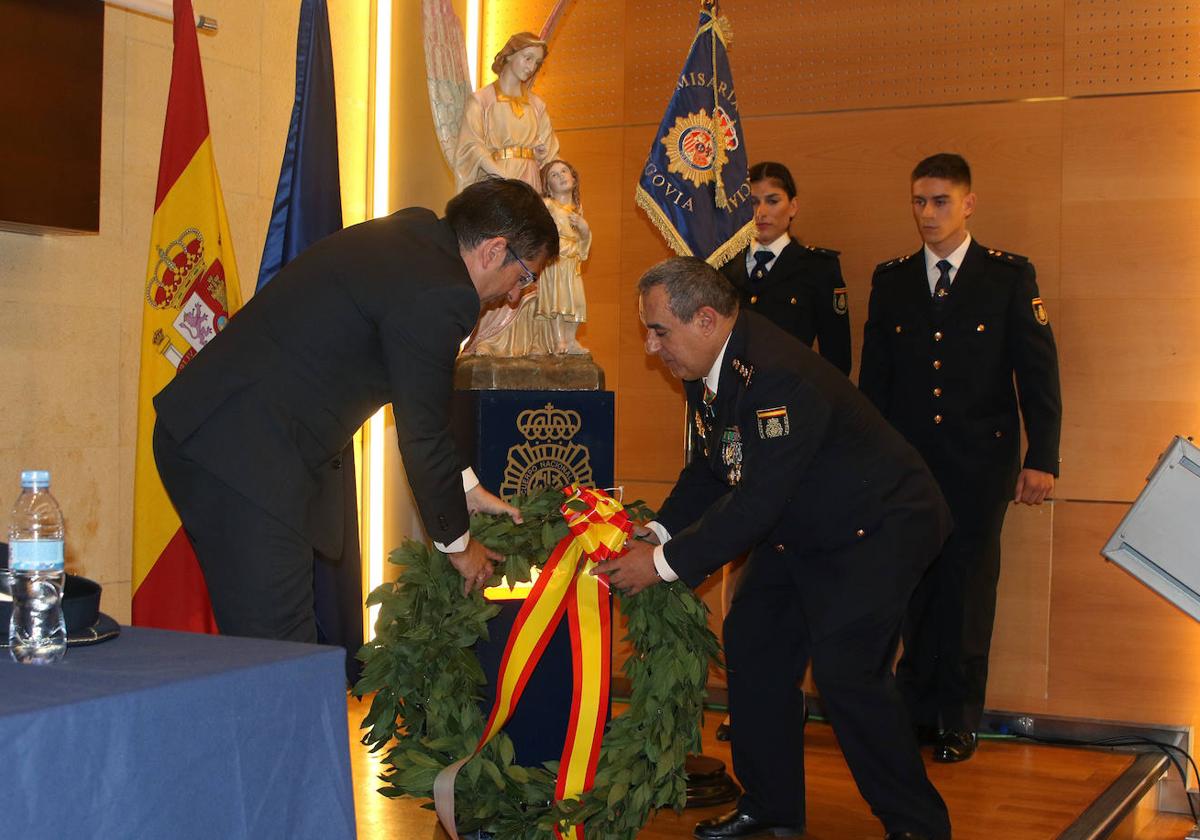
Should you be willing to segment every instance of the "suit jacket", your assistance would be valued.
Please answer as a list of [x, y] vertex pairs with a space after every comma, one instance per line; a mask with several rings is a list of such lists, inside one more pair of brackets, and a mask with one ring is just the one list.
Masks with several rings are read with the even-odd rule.
[[794, 569], [810, 626], [828, 631], [874, 611], [900, 612], [921, 574], [940, 548], [949, 529], [949, 514], [933, 479], [917, 453], [884, 420], [853, 384], [806, 346], [757, 314], [740, 313], [722, 361], [711, 423], [705, 424], [701, 382], [685, 382], [695, 451], [662, 508], [658, 520], [673, 535], [663, 548], [669, 566], [691, 587], [725, 563], [753, 548], [752, 561], [790, 563]]
[[1039, 295], [1034, 268], [1025, 257], [988, 249], [972, 239], [945, 303], [936, 306], [931, 298], [923, 251], [879, 265], [874, 273], [860, 369], [860, 388], [927, 460], [954, 507], [1010, 499], [1019, 461], [1018, 395], [1029, 444], [1023, 465], [1058, 475], [1061, 401], [1055, 341]]
[[742, 308], [763, 315], [810, 347], [817, 341], [820, 355], [849, 375], [851, 367], [851, 349], [846, 286], [841, 273], [837, 251], [805, 246], [792, 239], [780, 254], [763, 281], [754, 281], [747, 275], [746, 264], [748, 249], [744, 250], [722, 267], [722, 272], [738, 289]]
[[340, 551], [343, 526], [339, 455], [357, 428], [385, 402], [393, 404], [399, 447], [423, 522], [432, 539], [449, 543], [467, 531], [469, 522], [461, 480], [461, 462], [448, 428], [453, 368], [459, 345], [475, 325], [481, 303], [462, 260], [454, 230], [428, 210], [412, 208], [337, 232], [313, 245], [280, 271], [154, 399], [159, 421], [178, 443], [181, 453], [334, 557]]

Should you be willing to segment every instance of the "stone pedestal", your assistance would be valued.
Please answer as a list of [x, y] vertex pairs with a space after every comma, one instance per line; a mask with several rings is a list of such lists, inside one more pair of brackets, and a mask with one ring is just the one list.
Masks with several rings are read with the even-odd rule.
[[542, 390], [565, 391], [599, 391], [604, 389], [604, 372], [593, 360], [590, 354], [576, 355], [515, 357], [461, 356], [455, 365], [454, 388], [461, 390]]

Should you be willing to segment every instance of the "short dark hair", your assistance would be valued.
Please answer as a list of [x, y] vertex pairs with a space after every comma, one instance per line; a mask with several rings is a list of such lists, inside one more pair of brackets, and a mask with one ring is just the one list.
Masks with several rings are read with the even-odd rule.
[[971, 187], [971, 172], [967, 161], [960, 155], [953, 153], [939, 153], [928, 157], [919, 162], [912, 172], [910, 181], [914, 182], [921, 178], [937, 178], [964, 185], [969, 191]]
[[781, 163], [770, 161], [764, 161], [755, 164], [749, 168], [748, 181], [753, 184], [764, 180], [774, 180], [783, 188], [789, 199], [796, 197], [797, 193], [794, 180], [788, 168]]
[[[489, 178], [467, 186], [446, 204], [445, 215], [462, 248], [469, 250], [488, 238], [504, 237], [509, 247], [523, 260], [534, 260], [541, 256], [551, 260], [558, 256], [559, 238], [556, 225], [542, 199], [534, 188], [525, 182], [514, 179]], [[504, 262], [512, 261], [507, 254]]]
[[644, 296], [653, 288], [659, 286], [663, 287], [667, 295], [668, 308], [676, 318], [685, 323], [691, 322], [700, 307], [709, 306], [725, 317], [734, 315], [739, 307], [737, 291], [729, 280], [705, 261], [695, 257], [673, 257], [656, 264], [643, 274], [638, 283], [638, 294]]

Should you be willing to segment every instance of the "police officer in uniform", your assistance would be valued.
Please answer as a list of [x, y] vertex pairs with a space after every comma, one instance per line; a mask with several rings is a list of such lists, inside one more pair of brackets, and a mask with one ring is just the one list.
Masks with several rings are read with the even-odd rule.
[[[1058, 471], [1061, 405], [1056, 346], [1032, 265], [1025, 257], [984, 247], [972, 239], [966, 228], [976, 202], [967, 161], [955, 154], [938, 154], [921, 161], [911, 175], [912, 211], [924, 245], [919, 252], [878, 265], [874, 273], [861, 360], [860, 387], [894, 426], [920, 451], [936, 477], [953, 513], [955, 530], [913, 597], [905, 624], [904, 651], [896, 675], [919, 740], [935, 745], [933, 759], [944, 762], [962, 761], [974, 755], [984, 702], [999, 569], [1001, 529], [1009, 502], [1039, 504], [1051, 494]], [[1020, 463], [1019, 404], [1029, 445]]]
[[944, 802], [927, 778], [890, 666], [907, 600], [950, 529], [949, 514], [935, 481], [915, 450], [889, 425], [848, 379], [799, 341], [754, 312], [739, 312], [736, 291], [721, 274], [697, 258], [672, 258], [652, 268], [639, 281], [641, 318], [647, 329], [646, 349], [685, 382], [695, 450], [652, 526], [658, 545], [637, 541], [627, 554], [598, 566], [614, 586], [633, 594], [662, 580], [681, 580], [693, 587], [744, 551], [751, 552], [724, 628], [731, 708], [737, 728], [732, 747], [734, 771], [746, 790], [735, 811], [696, 825], [698, 838], [737, 838], [768, 834], [793, 837], [804, 831], [803, 710], [797, 683], [809, 660], [829, 718], [859, 788], [891, 838], [950, 838], [950, 825]]
[[810, 347], [816, 342], [820, 355], [849, 375], [851, 367], [851, 348], [846, 287], [842, 277], [837, 251], [803, 245], [789, 235], [790, 223], [798, 211], [797, 191], [791, 173], [782, 163], [761, 161], [750, 168], [751, 202], [754, 209], [755, 237], [753, 244], [723, 266], [722, 271], [738, 290], [742, 308], [760, 313]]

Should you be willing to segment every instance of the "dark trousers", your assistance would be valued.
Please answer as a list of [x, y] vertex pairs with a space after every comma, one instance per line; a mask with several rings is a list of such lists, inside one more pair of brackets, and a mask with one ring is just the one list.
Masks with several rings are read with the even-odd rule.
[[728, 672], [734, 772], [746, 790], [738, 807], [756, 818], [783, 825], [803, 826], [806, 822], [803, 759], [803, 706], [798, 683], [810, 658], [823, 704], [859, 790], [887, 831], [914, 831], [942, 840], [950, 837], [949, 817], [943, 800], [928, 779], [901, 699], [895, 688], [890, 666], [900, 631], [902, 602], [891, 615], [871, 615], [833, 632], [815, 635], [801, 606], [799, 577], [794, 559], [785, 554], [756, 550], [743, 571], [723, 632]]
[[955, 526], [941, 553], [918, 585], [908, 608], [903, 631], [904, 651], [897, 668], [897, 681], [914, 725], [975, 732], [979, 729], [985, 698], [1000, 567], [1000, 542], [1003, 522], [1010, 503], [1007, 498], [988, 505], [953, 511]]
[[218, 628], [225, 635], [308, 642], [317, 642], [313, 600], [313, 547], [306, 540], [179, 452], [177, 444], [160, 425], [156, 425], [153, 441], [156, 462], [162, 482], [181, 519], [204, 574]]

